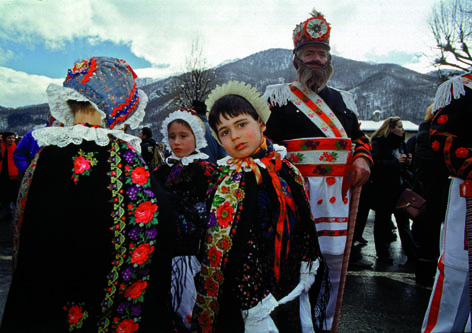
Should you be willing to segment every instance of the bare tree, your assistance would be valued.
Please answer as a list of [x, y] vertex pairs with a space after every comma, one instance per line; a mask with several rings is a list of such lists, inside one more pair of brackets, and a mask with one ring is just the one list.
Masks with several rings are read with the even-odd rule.
[[203, 48], [199, 39], [198, 38], [192, 41], [191, 50], [190, 54], [185, 59], [185, 64], [181, 74], [176, 75], [172, 81], [171, 85], [174, 92], [174, 103], [179, 107], [191, 107], [193, 100], [203, 100], [215, 85], [216, 73], [214, 69], [208, 68], [207, 58], [206, 57]]
[[445, 66], [461, 70], [468, 70], [472, 65], [472, 57], [470, 51], [470, 46], [472, 42], [472, 0], [450, 0], [448, 1], [442, 0], [434, 6], [431, 14], [429, 24], [436, 42], [439, 52], [439, 56], [434, 60], [433, 65], [440, 67]]

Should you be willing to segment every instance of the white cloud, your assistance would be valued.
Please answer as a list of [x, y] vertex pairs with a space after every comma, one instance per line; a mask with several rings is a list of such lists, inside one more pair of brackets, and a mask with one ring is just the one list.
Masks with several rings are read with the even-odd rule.
[[17, 107], [27, 105], [38, 104], [47, 102], [46, 88], [51, 83], [62, 85], [63, 79], [52, 79], [44, 76], [34, 75], [30, 75], [24, 72], [15, 71], [5, 67], [0, 67], [0, 95], [1, 105], [4, 107]]
[[[139, 76], [161, 77], [172, 73], [184, 63], [185, 56], [189, 55], [192, 40], [198, 38], [202, 41], [209, 65], [216, 65], [229, 59], [242, 58], [259, 51], [271, 48], [292, 48], [292, 31], [297, 24], [307, 19], [315, 3], [311, 1], [289, 0], [201, 0], [197, 2], [193, 0], [80, 0], [1, 0], [0, 5], [0, 41], [24, 42], [25, 48], [40, 43], [52, 49], [60, 50], [69, 41], [84, 37], [95, 43], [106, 41], [129, 45], [132, 52], [150, 62], [153, 68], [137, 70]], [[395, 51], [413, 54], [426, 54], [433, 42], [428, 29], [427, 16], [436, 0], [375, 0], [316, 0], [316, 8], [323, 12], [332, 26], [331, 42], [333, 54], [355, 60], [368, 61], [368, 54], [387, 55]], [[13, 106], [45, 101], [44, 91], [48, 78], [13, 71], [6, 73], [8, 69], [3, 67], [0, 73], [1, 105]], [[8, 57], [15, 56], [0, 43], [0, 64], [5, 64]], [[26, 95], [19, 95], [20, 91], [29, 91]], [[161, 64], [172, 65], [163, 69]], [[408, 65], [416, 67], [419, 63]]]

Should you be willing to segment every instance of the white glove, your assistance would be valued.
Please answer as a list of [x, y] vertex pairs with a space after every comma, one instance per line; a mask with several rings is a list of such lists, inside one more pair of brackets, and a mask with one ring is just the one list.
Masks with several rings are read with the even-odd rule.
[[270, 315], [274, 308], [278, 306], [277, 300], [270, 294], [260, 302], [254, 307], [248, 310], [242, 310], [243, 318], [245, 322], [245, 332], [248, 333], [257, 332], [278, 333], [278, 330]]

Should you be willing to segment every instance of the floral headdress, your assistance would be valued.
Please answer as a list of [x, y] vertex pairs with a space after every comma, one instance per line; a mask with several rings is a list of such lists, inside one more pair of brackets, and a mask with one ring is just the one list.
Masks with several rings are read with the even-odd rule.
[[94, 57], [77, 62], [71, 69], [70, 68], [62, 87], [51, 83], [47, 89], [49, 104], [52, 116], [66, 126], [72, 126], [74, 115], [67, 104], [67, 100], [90, 102], [96, 110], [100, 113], [104, 127], [111, 129], [118, 129], [126, 123], [133, 129], [137, 128], [143, 120], [148, 99], [145, 93], [137, 88], [135, 80], [137, 76], [129, 65], [123, 60], [107, 57]]
[[325, 16], [314, 8], [311, 14], [312, 17], [301, 23], [296, 26], [293, 33], [294, 52], [302, 46], [308, 44], [321, 44], [325, 46], [330, 49], [329, 43], [331, 27], [324, 17]]

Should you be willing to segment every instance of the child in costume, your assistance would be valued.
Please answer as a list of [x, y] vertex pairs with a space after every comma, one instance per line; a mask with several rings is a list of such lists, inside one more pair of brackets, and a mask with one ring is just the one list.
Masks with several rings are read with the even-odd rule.
[[166, 160], [166, 164], [159, 167], [153, 171], [153, 176], [162, 186], [172, 194], [172, 201], [177, 220], [178, 227], [176, 252], [173, 261], [173, 273], [172, 286], [174, 309], [179, 313], [187, 327], [190, 327], [190, 318], [195, 300], [195, 292], [194, 277], [200, 268], [200, 263], [196, 258], [207, 218], [206, 205], [207, 194], [210, 178], [215, 169], [215, 165], [207, 161], [209, 156], [199, 151], [208, 145], [205, 139], [205, 130], [202, 123], [193, 110], [182, 109], [171, 113], [163, 122], [161, 129], [163, 141], [172, 153]]
[[50, 84], [47, 91], [51, 113], [65, 127], [48, 127], [35, 130], [32, 134], [42, 148], [35, 156], [25, 173], [20, 191], [15, 219], [14, 269], [0, 332], [170, 332], [174, 330], [173, 315], [170, 296], [172, 252], [175, 241], [175, 217], [166, 194], [152, 178], [150, 172], [140, 155], [140, 139], [125, 133], [122, 128], [128, 125], [136, 129], [144, 117], [147, 95], [136, 87], [136, 75], [126, 61], [105, 57], [93, 57], [78, 62], [70, 69], [62, 86]]
[[202, 267], [197, 279], [197, 298], [193, 316], [193, 328], [198, 332], [311, 332], [322, 324], [329, 295], [320, 293], [321, 286], [329, 288], [328, 272], [320, 250], [317, 235], [304, 188], [303, 179], [298, 170], [285, 158], [286, 152], [285, 148], [274, 144], [263, 136], [266, 121], [269, 115], [268, 107], [255, 88], [241, 82], [231, 81], [214, 89], [206, 101], [209, 111], [209, 125], [230, 156], [220, 160], [209, 190], [209, 221], [201, 253]]

